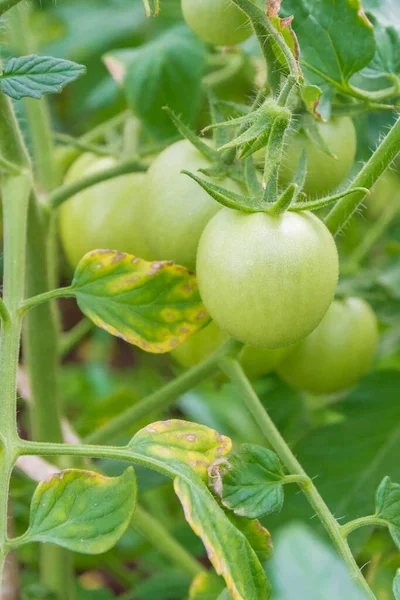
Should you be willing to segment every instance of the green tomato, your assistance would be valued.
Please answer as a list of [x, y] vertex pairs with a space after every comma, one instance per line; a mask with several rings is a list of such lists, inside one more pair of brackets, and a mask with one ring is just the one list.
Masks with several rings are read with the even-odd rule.
[[246, 15], [230, 0], [182, 0], [182, 9], [185, 20], [191, 29], [204, 40], [215, 45], [227, 46], [239, 44], [247, 39], [252, 33]]
[[370, 369], [373, 357], [377, 347], [378, 339], [378, 329], [376, 316], [370, 306], [360, 298], [350, 298], [343, 301], [334, 301], [320, 324], [306, 339], [302, 341], [285, 361], [278, 367], [279, 375], [291, 386], [309, 391], [317, 394], [332, 393], [351, 387]]
[[[103, 182], [87, 189], [77, 194], [61, 206], [59, 223], [61, 240], [67, 257], [71, 265], [75, 267], [83, 256], [88, 252], [95, 249], [114, 249], [131, 254], [147, 260], [151, 260], [151, 255], [143, 237], [140, 216], [141, 205], [146, 202], [145, 181], [145, 175], [140, 173], [134, 173]], [[68, 171], [65, 182], [70, 183], [77, 181], [85, 176], [110, 167], [116, 164], [115, 159], [107, 157], [101, 159], [87, 152], [79, 158]]]
[[369, 219], [373, 220], [377, 220], [387, 208], [395, 202], [399, 205], [400, 203], [400, 179], [398, 173], [389, 169], [384, 172], [384, 173], [378, 180], [372, 190], [371, 195], [366, 198], [366, 214]]
[[[224, 332], [212, 321], [210, 324], [190, 337], [186, 342], [171, 352], [174, 359], [183, 367], [188, 368], [195, 366], [219, 348], [223, 342], [227, 340], [229, 336]], [[277, 366], [296, 346], [272, 350], [249, 346], [245, 346], [239, 355], [239, 359], [242, 366], [248, 377], [252, 379], [258, 378], [274, 370]]]
[[298, 213], [288, 212], [280, 216], [272, 216], [265, 213], [248, 214], [224, 208], [208, 224], [201, 237], [197, 258], [197, 273], [200, 293], [207, 310], [220, 328], [243, 343], [271, 349], [281, 348], [297, 342], [311, 333], [322, 319], [331, 304], [338, 279], [338, 256], [336, 246], [332, 236], [320, 219], [308, 212]]
[[[208, 221], [221, 209], [221, 205], [211, 198], [197, 183], [181, 172], [183, 169], [194, 172], [202, 168], [209, 168], [211, 164], [190, 142], [183, 140], [172, 145], [162, 152], [150, 167], [147, 176], [147, 193], [146, 200], [143, 204], [142, 224], [145, 238], [153, 255], [156, 260], [171, 260], [192, 270], [195, 269], [197, 249], [200, 237]], [[240, 193], [239, 185], [230, 180], [224, 180], [217, 183]]]
[[307, 159], [307, 175], [304, 188], [305, 193], [313, 197], [320, 197], [327, 194], [337, 187], [349, 174], [355, 159], [357, 141], [355, 128], [352, 121], [349, 117], [333, 118], [327, 123], [317, 123], [319, 132], [326, 145], [337, 158], [330, 156], [302, 130], [289, 134], [279, 174], [280, 182], [284, 187], [292, 181], [302, 154], [305, 148]]

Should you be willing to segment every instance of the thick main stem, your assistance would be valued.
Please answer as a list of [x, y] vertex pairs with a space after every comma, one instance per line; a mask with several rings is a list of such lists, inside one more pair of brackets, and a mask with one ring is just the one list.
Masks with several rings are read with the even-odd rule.
[[2, 173], [1, 190], [3, 210], [4, 245], [4, 258], [3, 299], [9, 315], [9, 320], [2, 323], [0, 350], [0, 523], [0, 595], [2, 586], [2, 573], [6, 555], [8, 498], [9, 483], [17, 452], [16, 394], [16, 380], [19, 356], [21, 321], [17, 311], [24, 294], [26, 222], [31, 183], [28, 158], [25, 151], [12, 107], [10, 99], [0, 92], [0, 155], [15, 165], [21, 174]]
[[[33, 401], [32, 422], [33, 435], [37, 440], [59, 442], [63, 441], [60, 417], [58, 380], [59, 357], [58, 344], [58, 321], [55, 303], [47, 303], [32, 311], [26, 318], [24, 333], [24, 361], [27, 367]], [[54, 287], [57, 268], [55, 232], [52, 217], [34, 195], [30, 204], [28, 218], [26, 289], [28, 297], [43, 293]], [[57, 172], [54, 161], [54, 152], [49, 110], [46, 99], [37, 100], [25, 98], [26, 114], [29, 128], [36, 184], [40, 192], [50, 192], [57, 184]], [[71, 559], [65, 550], [44, 544], [41, 548], [41, 575], [44, 584], [56, 594], [58, 600], [73, 600], [75, 587]], [[29, 22], [29, 5], [25, 3], [10, 11], [10, 26], [11, 42], [20, 54], [34, 53], [36, 49]]]
[[269, 443], [291, 475], [305, 477], [304, 481], [300, 480], [299, 485], [334, 543], [338, 552], [347, 565], [352, 577], [364, 590], [369, 598], [376, 599], [363, 576], [342, 533], [339, 525], [311, 480], [307, 475], [271, 419], [246, 376], [240, 364], [235, 359], [227, 358], [221, 361], [221, 367], [242, 394], [243, 400]]

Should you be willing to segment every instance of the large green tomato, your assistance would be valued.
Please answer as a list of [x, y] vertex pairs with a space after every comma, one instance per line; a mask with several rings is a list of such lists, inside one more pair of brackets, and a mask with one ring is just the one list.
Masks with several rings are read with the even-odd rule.
[[306, 150], [308, 168], [304, 191], [312, 197], [321, 197], [327, 194], [337, 187], [349, 174], [355, 159], [357, 141], [355, 128], [350, 117], [332, 118], [328, 123], [317, 123], [319, 132], [326, 145], [337, 158], [332, 157], [322, 150], [320, 146], [301, 130], [289, 134], [279, 174], [281, 184], [286, 186], [290, 183], [294, 176], [303, 151]]
[[245, 14], [233, 4], [232, 0], [182, 0], [182, 7], [184, 18], [193, 31], [206, 41], [216, 45], [227, 46], [239, 44], [248, 38], [252, 32]]
[[200, 293], [207, 310], [220, 328], [243, 343], [271, 349], [281, 348], [297, 342], [313, 331], [325, 314], [333, 298], [338, 278], [338, 256], [336, 246], [332, 236], [320, 219], [308, 212], [298, 213], [288, 212], [280, 216], [271, 216], [265, 213], [248, 214], [224, 208], [209, 223], [201, 236], [197, 259], [197, 273]]
[[[156, 260], [171, 260], [192, 270], [195, 269], [197, 247], [202, 233], [209, 220], [221, 209], [221, 205], [211, 198], [200, 186], [181, 171], [186, 170], [195, 172], [202, 168], [209, 168], [211, 164], [190, 142], [183, 140], [172, 145], [162, 152], [151, 166], [147, 174], [147, 195], [143, 207], [142, 221], [145, 238], [153, 255]], [[240, 193], [239, 185], [230, 180], [224, 180], [216, 182]]]
[[370, 306], [360, 298], [350, 298], [343, 301], [334, 301], [320, 324], [306, 339], [302, 341], [278, 368], [279, 375], [290, 385], [318, 394], [331, 393], [353, 386], [369, 369], [378, 343], [378, 330], [376, 317]]
[[[95, 249], [114, 249], [146, 259], [151, 260], [152, 256], [143, 237], [140, 216], [141, 205], [146, 202], [145, 183], [145, 175], [140, 173], [134, 173], [100, 183], [77, 194], [60, 207], [60, 233], [63, 246], [67, 257], [71, 265], [75, 267], [83, 256], [88, 252]], [[75, 182], [84, 176], [113, 166], [117, 162], [112, 158], [100, 158], [88, 153], [81, 156], [72, 166], [68, 172], [65, 181], [67, 183]]]
[[[190, 337], [186, 342], [171, 352], [172, 355], [179, 364], [187, 368], [193, 367], [205, 359], [221, 345], [229, 336], [225, 333], [212, 321], [210, 324]], [[258, 378], [274, 370], [277, 366], [290, 352], [294, 350], [295, 346], [273, 350], [249, 346], [245, 346], [239, 355], [240, 362], [248, 377], [252, 379]]]

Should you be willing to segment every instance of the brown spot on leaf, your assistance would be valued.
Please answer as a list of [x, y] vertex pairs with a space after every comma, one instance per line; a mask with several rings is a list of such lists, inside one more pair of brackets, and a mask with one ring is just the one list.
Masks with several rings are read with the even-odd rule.
[[132, 264], [135, 265], [141, 262], [141, 259], [137, 257], [134, 257], [132, 260]]
[[272, 17], [277, 16], [280, 10], [282, 0], [268, 0], [268, 4], [267, 13], [268, 17]]
[[120, 262], [124, 259], [126, 255], [124, 253], [118, 252], [114, 255], [114, 256], [112, 260], [112, 264], [115, 264]]

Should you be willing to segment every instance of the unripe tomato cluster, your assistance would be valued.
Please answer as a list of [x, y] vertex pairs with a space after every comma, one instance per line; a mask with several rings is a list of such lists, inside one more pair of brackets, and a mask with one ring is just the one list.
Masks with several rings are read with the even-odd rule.
[[[376, 318], [371, 308], [362, 300], [354, 298], [342, 301], [334, 301], [339, 272], [338, 252], [333, 237], [320, 218], [309, 212], [286, 212], [277, 216], [265, 212], [247, 213], [222, 207], [195, 182], [181, 172], [186, 170], [194, 173], [212, 166], [209, 160], [187, 140], [173, 144], [160, 153], [145, 175], [133, 174], [99, 184], [76, 195], [61, 208], [60, 223], [61, 237], [68, 260], [75, 266], [87, 251], [97, 248], [113, 248], [152, 260], [171, 260], [197, 272], [200, 294], [213, 322], [172, 353], [176, 361], [185, 367], [191, 367], [207, 357], [230, 335], [245, 344], [239, 359], [249, 377], [258, 377], [276, 369], [282, 378], [291, 385], [314, 393], [332, 393], [352, 386], [370, 367], [378, 339]], [[320, 197], [332, 191], [347, 177], [353, 164], [356, 150], [356, 133], [351, 119], [345, 117], [317, 124], [319, 142], [301, 128], [289, 133], [279, 175], [282, 189], [292, 181], [303, 153], [308, 160], [304, 191], [310, 197]], [[183, 14], [189, 26], [203, 39], [216, 45], [230, 45], [242, 42], [252, 33], [243, 14], [230, 0], [182, 0]], [[112, 158], [97, 159], [86, 153], [73, 165], [67, 175], [67, 181], [72, 182], [87, 174], [115, 164]], [[213, 182], [236, 193], [243, 192], [238, 182], [227, 177]]]

